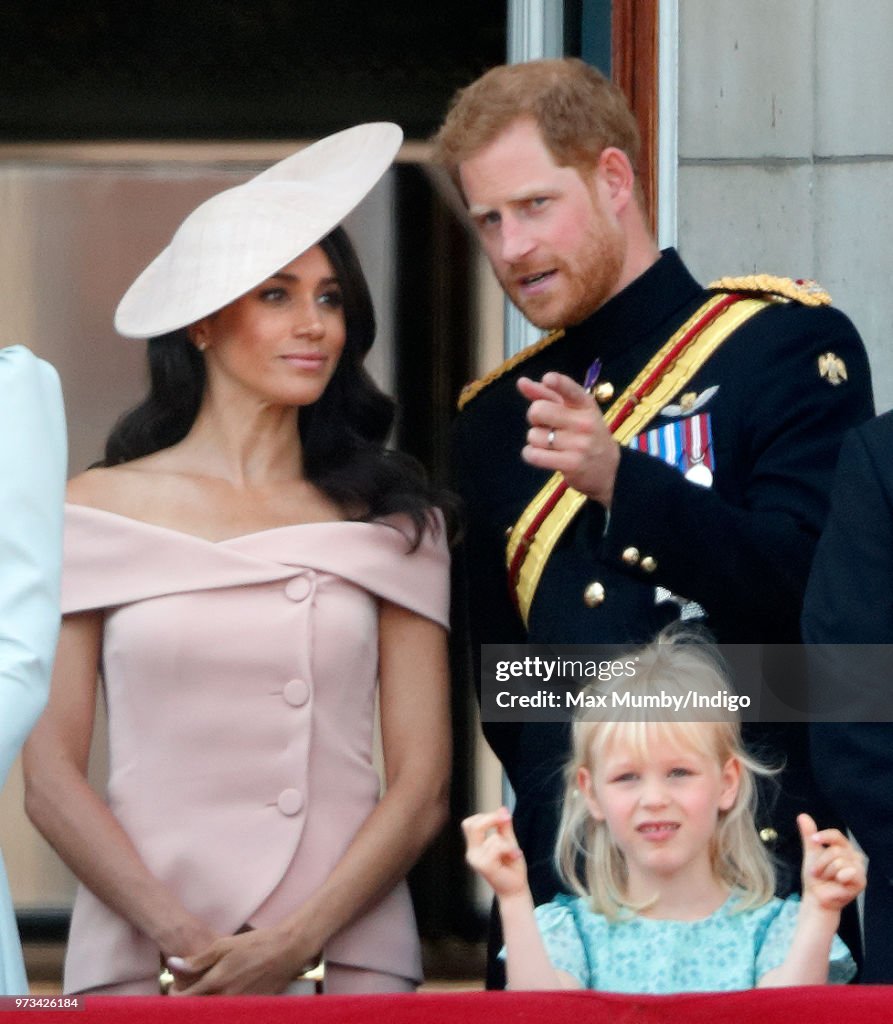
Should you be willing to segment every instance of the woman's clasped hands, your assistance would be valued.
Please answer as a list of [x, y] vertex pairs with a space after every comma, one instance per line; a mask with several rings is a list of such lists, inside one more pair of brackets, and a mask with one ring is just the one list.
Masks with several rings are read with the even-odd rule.
[[166, 962], [175, 979], [169, 994], [193, 996], [215, 994], [231, 995], [246, 994], [270, 995], [281, 994], [301, 972], [314, 966], [319, 958], [319, 949], [303, 935], [296, 938], [293, 933], [280, 927], [268, 927], [248, 930], [219, 938], [203, 951], [190, 957], [169, 956]]

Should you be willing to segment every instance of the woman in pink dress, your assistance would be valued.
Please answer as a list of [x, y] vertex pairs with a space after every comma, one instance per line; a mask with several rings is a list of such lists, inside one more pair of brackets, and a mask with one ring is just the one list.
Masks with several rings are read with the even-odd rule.
[[[25, 761], [29, 815], [82, 882], [74, 908], [66, 965], [66, 992], [157, 993], [160, 967], [171, 968], [174, 992], [236, 994], [313, 990], [300, 976], [324, 957], [327, 991], [409, 991], [420, 979], [418, 940], [404, 876], [445, 820], [450, 754], [445, 643], [449, 567], [443, 523], [433, 495], [410, 460], [384, 448], [394, 409], [361, 366], [375, 334], [369, 291], [347, 237], [337, 224], [384, 173], [401, 141], [396, 125], [365, 125], [335, 135], [199, 206], [124, 296], [115, 318], [120, 334], [148, 338], [151, 390], [145, 401], [120, 421], [108, 441], [104, 463], [69, 482], [62, 629], [49, 706], [28, 744]], [[89, 788], [86, 771], [100, 673], [109, 717], [110, 775], [106, 800]], [[379, 705], [385, 792], [372, 761], [376, 697]]]

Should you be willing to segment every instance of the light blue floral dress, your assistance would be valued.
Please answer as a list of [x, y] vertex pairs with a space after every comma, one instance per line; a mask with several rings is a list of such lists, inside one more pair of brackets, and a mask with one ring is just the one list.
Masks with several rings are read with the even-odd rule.
[[[65, 424], [59, 381], [54, 369], [21, 346], [0, 349], [0, 788], [22, 744], [46, 702], [59, 624], [59, 581], [61, 565], [63, 500], [67, 457]], [[0, 855], [0, 994], [27, 994], [28, 987], [5, 870]]]
[[[665, 994], [685, 992], [742, 990], [753, 988], [764, 974], [783, 963], [790, 946], [799, 908], [799, 897], [775, 898], [760, 908], [740, 911], [740, 896], [733, 894], [712, 915], [697, 921], [656, 920], [638, 916], [613, 922], [592, 911], [584, 899], [561, 895], [536, 909], [537, 922], [553, 967], [573, 975], [587, 989], [634, 994]], [[835, 936], [830, 958], [829, 981], [844, 983], [854, 976], [857, 968], [845, 944]]]

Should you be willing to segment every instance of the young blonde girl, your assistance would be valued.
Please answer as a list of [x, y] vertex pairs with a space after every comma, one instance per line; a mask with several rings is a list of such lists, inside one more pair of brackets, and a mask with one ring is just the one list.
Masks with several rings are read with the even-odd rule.
[[[666, 710], [589, 711], [575, 723], [556, 858], [561, 873], [576, 896], [562, 895], [535, 909], [527, 883], [526, 866], [505, 807], [463, 821], [469, 864], [488, 881], [496, 893], [504, 930], [508, 986], [517, 989], [586, 988], [633, 993], [726, 990], [850, 980], [857, 969], [846, 947], [836, 935], [841, 910], [865, 887], [864, 859], [837, 829], [820, 830], [806, 813], [797, 817], [803, 844], [802, 897], [774, 898], [774, 870], [754, 825], [755, 776], [772, 773], [743, 751], [739, 722], [725, 709], [698, 711], [699, 721], [675, 721]], [[635, 676], [597, 687], [600, 694], [627, 691], [636, 698], [729, 692], [729, 684], [713, 648], [687, 635], [666, 635], [637, 654]]]

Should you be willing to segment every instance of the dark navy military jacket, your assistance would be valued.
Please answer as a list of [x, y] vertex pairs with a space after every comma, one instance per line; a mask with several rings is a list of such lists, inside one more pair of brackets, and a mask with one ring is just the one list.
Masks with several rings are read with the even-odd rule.
[[[454, 427], [456, 483], [466, 504], [467, 532], [464, 554], [471, 642], [476, 653], [480, 643], [644, 643], [679, 614], [679, 602], [656, 602], [656, 586], [703, 607], [710, 632], [723, 644], [798, 642], [800, 610], [811, 562], [827, 512], [832, 478], [844, 431], [873, 415], [869, 370], [863, 345], [852, 323], [836, 309], [783, 302], [769, 306], [739, 327], [684, 388], [707, 399], [696, 414], [709, 419], [713, 476], [711, 488], [689, 481], [677, 467], [645, 452], [623, 448], [609, 521], [602, 506], [589, 501], [562, 538], [545, 568], [525, 630], [510, 600], [505, 563], [506, 532], [549, 475], [522, 462], [527, 404], [514, 385], [519, 375], [537, 378], [554, 369], [582, 382], [595, 357], [602, 361], [599, 381], [613, 383], [615, 397], [710, 295], [691, 276], [674, 250], [666, 250], [656, 264], [577, 327], [486, 386], [466, 404]], [[485, 723], [484, 733], [504, 766], [517, 797], [515, 827], [527, 858], [535, 901], [549, 900], [560, 886], [551, 864], [568, 739], [566, 725]], [[763, 725], [746, 728], [747, 740], [769, 760], [788, 764], [781, 778], [783, 799], [763, 799], [759, 824], [777, 829], [779, 855], [791, 863], [791, 876], [779, 886], [782, 891], [798, 879], [800, 854], [795, 813], [810, 809], [828, 823], [809, 776], [806, 726]], [[584, 603], [584, 591], [594, 580], [603, 584], [605, 600], [593, 608]], [[830, 352], [847, 375], [820, 373], [819, 359]], [[623, 553], [634, 546], [641, 557], [635, 565], [624, 560]], [[656, 429], [677, 417], [661, 416], [649, 425]], [[641, 565], [649, 557], [657, 565], [648, 573]]]

